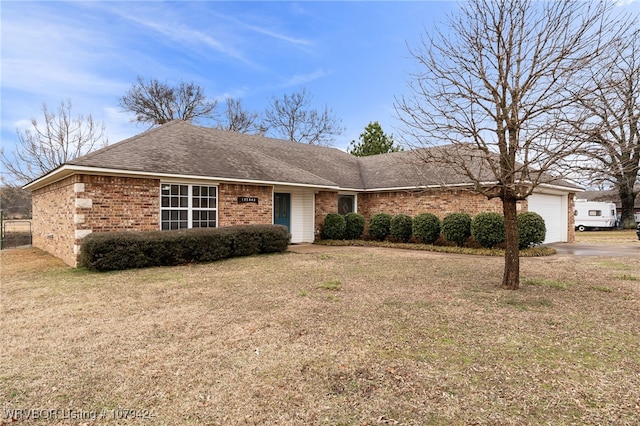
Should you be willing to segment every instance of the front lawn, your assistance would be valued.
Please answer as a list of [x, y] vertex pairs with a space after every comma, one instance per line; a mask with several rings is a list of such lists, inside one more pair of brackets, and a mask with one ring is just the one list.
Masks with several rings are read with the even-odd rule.
[[[56, 410], [60, 424], [117, 424], [146, 424], [150, 425], [211, 424], [357, 424], [500, 425], [519, 424], [639, 424], [640, 416], [640, 259], [555, 256], [522, 258], [522, 289], [514, 291], [500, 289], [503, 258], [366, 247], [317, 247], [309, 253], [291, 253], [232, 259], [210, 264], [99, 273], [71, 269], [36, 248], [1, 251], [0, 324], [2, 331], [0, 358], [0, 424], [8, 423], [8, 409]], [[97, 421], [62, 418], [67, 413], [97, 413]], [[133, 419], [129, 409], [148, 417]]]

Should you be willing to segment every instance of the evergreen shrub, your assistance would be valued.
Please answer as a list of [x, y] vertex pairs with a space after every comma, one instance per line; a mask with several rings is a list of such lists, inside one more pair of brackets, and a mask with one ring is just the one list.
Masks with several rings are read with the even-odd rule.
[[525, 212], [518, 214], [517, 219], [516, 218], [517, 223], [519, 243], [519, 248], [523, 249], [535, 246], [544, 242], [546, 235], [546, 226], [543, 218], [538, 214], [534, 212]]
[[168, 231], [139, 231], [92, 233], [83, 239], [79, 261], [79, 265], [95, 271], [119, 270], [160, 266], [171, 266], [189, 263], [209, 262], [233, 257], [285, 251], [289, 245], [291, 236], [286, 227], [275, 225], [244, 225], [222, 228], [203, 228]]
[[464, 244], [471, 235], [471, 224], [472, 220], [470, 215], [466, 213], [451, 213], [446, 215], [442, 221], [441, 228], [443, 236], [446, 240], [454, 243], [458, 246], [463, 246]]
[[384, 241], [389, 234], [390, 230], [391, 215], [384, 213], [378, 213], [372, 215], [369, 222], [369, 234], [374, 240]]
[[323, 237], [326, 239], [335, 240], [339, 240], [344, 239], [345, 235], [346, 226], [346, 222], [345, 217], [337, 213], [329, 213], [325, 218], [323, 232]]
[[392, 237], [397, 240], [407, 243], [411, 237], [412, 233], [412, 218], [405, 214], [397, 214], [391, 218], [390, 224], [390, 228], [389, 232]]
[[350, 212], [345, 215], [345, 239], [351, 240], [360, 239], [364, 231], [365, 224], [365, 220], [363, 215], [354, 212]]
[[480, 213], [473, 217], [471, 225], [471, 233], [474, 239], [484, 247], [488, 248], [492, 248], [498, 244], [505, 241], [505, 229], [503, 216], [497, 213], [489, 212]]
[[431, 213], [423, 213], [414, 217], [412, 227], [413, 236], [425, 244], [433, 244], [438, 238], [440, 234], [441, 226], [439, 218], [435, 215]]

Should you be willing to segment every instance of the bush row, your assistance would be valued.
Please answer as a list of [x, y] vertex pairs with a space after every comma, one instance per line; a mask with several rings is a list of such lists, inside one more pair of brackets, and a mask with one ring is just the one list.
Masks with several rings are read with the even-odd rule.
[[209, 262], [233, 257], [285, 251], [290, 241], [290, 235], [286, 227], [275, 225], [243, 225], [233, 227], [189, 229], [172, 231], [122, 232], [94, 233], [87, 236], [83, 241], [79, 261], [80, 266], [99, 271], [118, 270], [159, 266], [170, 266], [189, 263]]
[[[380, 213], [372, 215], [369, 222], [369, 238], [381, 241], [389, 238], [401, 242], [408, 242], [412, 237], [423, 244], [434, 244], [441, 236], [447, 241], [460, 246], [464, 245], [471, 237], [483, 247], [491, 248], [504, 242], [505, 238], [504, 218], [501, 214], [488, 212], [476, 214], [473, 218], [465, 213], [451, 213], [444, 217], [442, 221], [435, 215], [430, 213], [419, 214], [413, 218], [404, 214], [399, 214], [394, 216], [384, 213]], [[344, 216], [334, 213], [329, 213], [325, 219], [323, 237], [327, 239], [360, 239], [364, 230], [364, 217], [356, 213], [350, 213]], [[546, 235], [546, 229], [543, 217], [533, 212], [526, 212], [517, 215], [517, 223], [520, 249], [531, 247], [543, 242]]]

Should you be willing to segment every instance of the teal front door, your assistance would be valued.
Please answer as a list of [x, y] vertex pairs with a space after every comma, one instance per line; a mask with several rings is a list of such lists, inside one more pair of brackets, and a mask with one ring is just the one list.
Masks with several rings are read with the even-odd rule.
[[290, 222], [291, 200], [290, 194], [286, 193], [274, 193], [274, 204], [273, 208], [274, 216], [274, 224], [279, 225], [285, 225], [290, 231]]

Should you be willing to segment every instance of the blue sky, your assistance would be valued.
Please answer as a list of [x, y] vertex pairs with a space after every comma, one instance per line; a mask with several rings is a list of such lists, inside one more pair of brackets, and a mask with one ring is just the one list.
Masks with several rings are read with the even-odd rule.
[[[370, 121], [379, 121], [386, 133], [398, 135], [399, 123], [395, 117], [394, 97], [407, 93], [407, 82], [416, 65], [406, 46], [416, 46], [425, 30], [437, 25], [443, 29], [448, 15], [459, 7], [455, 1], [359, 2], [293, 2], [133, 1], [37, 2], [1, 1], [1, 119], [2, 145], [6, 152], [11, 152], [17, 139], [16, 130], [30, 128], [30, 118], [42, 119], [41, 106], [45, 101], [52, 110], [62, 101], [71, 99], [74, 114], [91, 114], [97, 120], [105, 123], [109, 142], [113, 143], [146, 130], [147, 126], [130, 123], [132, 116], [118, 108], [118, 100], [139, 76], [176, 84], [182, 81], [193, 82], [203, 87], [207, 96], [221, 100], [228, 96], [241, 99], [247, 109], [262, 112], [272, 97], [278, 98], [305, 88], [312, 94], [315, 108], [331, 107], [346, 129], [333, 145], [345, 150]], [[640, 10], [638, 0], [619, 0], [629, 10]]]
[[335, 140], [334, 146], [345, 149], [370, 121], [379, 121], [386, 133], [395, 133], [394, 97], [406, 92], [406, 81], [414, 64], [408, 52], [407, 43], [415, 45], [426, 27], [444, 19], [444, 14], [458, 7], [452, 2], [276, 2], [146, 1], [28, 2], [1, 1], [2, 66], [1, 73], [2, 108], [1, 119], [2, 141], [5, 150], [10, 151], [16, 141], [16, 129], [30, 128], [30, 118], [40, 119], [42, 101], [52, 110], [63, 100], [71, 99], [74, 114], [88, 114], [105, 123], [109, 141], [113, 143], [146, 130], [147, 126], [130, 123], [132, 116], [118, 108], [118, 100], [138, 77], [158, 79], [173, 84], [192, 81], [203, 87], [208, 97], [222, 100], [228, 96], [240, 98], [248, 110], [263, 111], [271, 99], [306, 88], [313, 96], [313, 107], [320, 109], [328, 105], [347, 130]]

